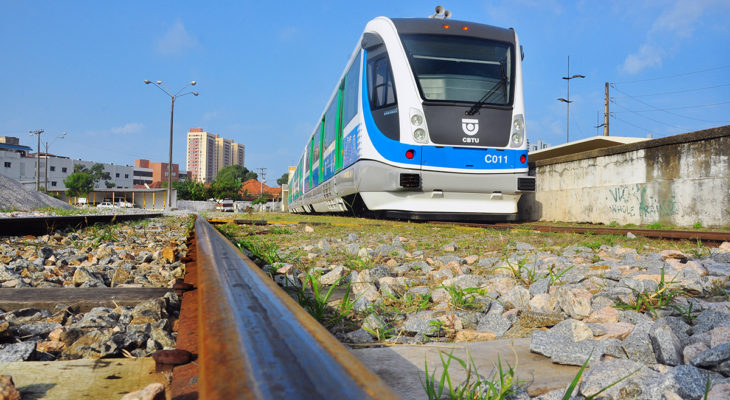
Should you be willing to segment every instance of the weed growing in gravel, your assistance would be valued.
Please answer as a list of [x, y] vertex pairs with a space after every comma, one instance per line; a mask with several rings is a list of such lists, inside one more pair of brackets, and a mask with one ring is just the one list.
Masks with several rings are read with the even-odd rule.
[[234, 242], [237, 246], [246, 248], [256, 257], [268, 264], [273, 264], [277, 262], [286, 262], [286, 260], [279, 255], [279, 248], [275, 243], [262, 240], [256, 237], [246, 237]]
[[545, 277], [549, 277], [552, 285], [559, 283], [561, 277], [575, 266], [571, 264], [571, 266], [561, 270], [555, 271], [555, 265], [553, 264], [549, 267], [548, 271], [548, 275]]
[[288, 234], [292, 234], [292, 233], [289, 229], [285, 228], [279, 227], [274, 226], [274, 227], [269, 228], [269, 232], [272, 234], [279, 235]]
[[38, 209], [38, 211], [58, 216], [65, 216], [72, 215], [89, 214], [88, 210], [82, 209], [73, 208], [69, 209], [63, 208], [47, 207]]
[[358, 271], [358, 272], [363, 270], [370, 269], [374, 266], [374, 262], [370, 258], [365, 259], [355, 256], [356, 257], [348, 256], [344, 263], [344, 264], [348, 269]]
[[[305, 283], [302, 287], [301, 291], [297, 293], [299, 302], [314, 318], [321, 322], [324, 321], [325, 314], [327, 310], [329, 300], [342, 278], [338, 279], [333, 285], [330, 285], [329, 289], [325, 292], [321, 286], [318, 279], [314, 274], [307, 272], [305, 278]], [[308, 285], [310, 289], [312, 296], [308, 296], [306, 292]]]
[[692, 324], [697, 317], [696, 315], [693, 315], [693, 303], [690, 302], [688, 306], [684, 307], [677, 305], [673, 305], [670, 307], [677, 311], [687, 324]]
[[[592, 355], [592, 352], [583, 364], [578, 372], [574, 377], [571, 383], [566, 390], [563, 395], [562, 400], [569, 400], [573, 399], [572, 394], [580, 380], [583, 373]], [[639, 368], [626, 375], [610, 384], [602, 388], [597, 392], [592, 395], [584, 397], [587, 400], [593, 400], [602, 393], [612, 387], [619, 383], [628, 378], [640, 370], [642, 368]]]
[[368, 328], [364, 327], [362, 328], [373, 336], [374, 336], [377, 341], [384, 341], [394, 336], [395, 330], [386, 326], [384, 329], [376, 328], [374, 331]]
[[513, 273], [514, 277], [524, 285], [529, 288], [530, 285], [540, 278], [537, 277], [537, 258], [531, 269], [526, 266], [527, 260], [527, 255], [518, 261], [517, 265], [513, 265], [509, 259], [509, 257], [506, 253], [503, 258], [507, 265], [506, 267], [496, 267], [499, 269], [505, 269], [509, 270]]
[[[351, 288], [351, 284], [341, 285], [340, 283], [344, 277], [337, 279], [325, 292], [323, 287], [320, 283], [317, 276], [307, 271], [305, 281], [301, 288], [295, 291], [298, 303], [317, 320], [324, 325], [331, 326], [335, 325], [351, 314], [356, 300], [350, 300]], [[345, 285], [345, 293], [340, 303], [339, 308], [333, 308], [329, 306], [330, 300], [335, 291]]]
[[689, 250], [689, 254], [690, 252], [696, 258], [700, 258], [698, 259], [704, 258], [711, 257], [712, 253], [711, 250], [702, 244], [701, 240], [697, 239], [697, 247]]
[[436, 334], [436, 337], [440, 337], [444, 331], [444, 321], [438, 320], [431, 320], [428, 322], [431, 327], [430, 329], [430, 333], [435, 334]]
[[615, 307], [622, 310], [632, 310], [642, 313], [649, 311], [655, 318], [657, 315], [656, 310], [668, 306], [676, 296], [683, 294], [682, 290], [670, 288], [670, 286], [674, 281], [666, 282], [664, 268], [661, 269], [660, 281], [656, 288], [653, 292], [632, 290], [636, 296], [636, 301], [632, 304], [623, 302], [619, 300]]
[[[495, 369], [489, 377], [484, 377], [480, 375], [473, 359], [467, 348], [467, 358], [469, 363], [453, 355], [453, 351], [448, 354], [440, 351], [439, 355], [442, 366], [441, 377], [437, 384], [435, 377], [435, 371], [429, 375], [427, 359], [425, 363], [425, 382], [422, 383], [429, 400], [434, 400], [446, 398], [455, 400], [468, 399], [502, 400], [514, 393], [520, 382], [515, 379], [516, 362], [514, 368], [507, 364], [507, 368], [503, 367], [500, 356]], [[453, 385], [449, 371], [452, 361], [456, 361], [466, 372], [466, 378], [461, 385]], [[444, 391], [448, 388], [448, 392]]]
[[398, 297], [392, 294], [383, 297], [383, 303], [375, 306], [378, 308], [379, 313], [386, 314], [415, 313], [428, 309], [430, 306], [430, 302], [431, 298], [430, 294], [421, 295], [407, 293], [402, 296]]
[[89, 236], [93, 241], [92, 246], [95, 247], [99, 246], [103, 242], [112, 242], [116, 240], [116, 233], [114, 230], [114, 226], [110, 225], [104, 225], [94, 224], [90, 229]]
[[458, 309], [465, 310], [475, 307], [476, 295], [483, 295], [484, 291], [478, 288], [460, 288], [453, 285], [448, 286], [442, 285], [437, 288], [442, 288], [449, 294], [451, 299], [450, 301], [453, 306]]

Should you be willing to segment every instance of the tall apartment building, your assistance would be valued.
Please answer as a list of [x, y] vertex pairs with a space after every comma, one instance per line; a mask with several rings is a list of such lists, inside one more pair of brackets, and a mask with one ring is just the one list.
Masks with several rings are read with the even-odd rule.
[[202, 128], [193, 128], [188, 132], [187, 141], [187, 162], [186, 167], [189, 179], [205, 183], [209, 183], [213, 181], [217, 175], [218, 171], [227, 166], [234, 165], [244, 166], [245, 152], [245, 146], [234, 142], [230, 139], [223, 138], [216, 134], [204, 132]]

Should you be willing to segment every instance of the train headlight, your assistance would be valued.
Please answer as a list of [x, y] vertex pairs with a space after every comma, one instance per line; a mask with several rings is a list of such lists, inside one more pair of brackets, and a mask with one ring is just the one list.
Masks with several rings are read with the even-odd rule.
[[411, 121], [412, 125], [416, 126], [420, 126], [423, 122], [423, 117], [419, 114], [413, 114], [411, 117]]
[[523, 115], [519, 114], [514, 117], [513, 122], [510, 143], [510, 147], [521, 147], [524, 141], [525, 135], [525, 129]]
[[416, 128], [413, 133], [413, 137], [416, 142], [425, 143], [426, 141], [426, 134], [425, 130], [421, 128]]

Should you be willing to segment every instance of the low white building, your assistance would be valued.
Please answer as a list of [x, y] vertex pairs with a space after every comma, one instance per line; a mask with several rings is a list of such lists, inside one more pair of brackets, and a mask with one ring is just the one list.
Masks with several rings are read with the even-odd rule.
[[[40, 160], [35, 159], [39, 154], [30, 154], [31, 147], [19, 145], [19, 138], [9, 137], [0, 137], [0, 174], [19, 182], [29, 189], [35, 189], [37, 176], [41, 187], [47, 187], [47, 191], [66, 191], [63, 181], [66, 177], [74, 172], [74, 165], [80, 164], [87, 168], [89, 168], [98, 162], [75, 159], [40, 153]], [[109, 182], [114, 185], [113, 188], [133, 188], [133, 167], [107, 163], [102, 163], [105, 172], [110, 174]], [[103, 179], [96, 183], [95, 189], [106, 189], [107, 185]], [[40, 168], [39, 174], [37, 175], [36, 167], [38, 160]]]

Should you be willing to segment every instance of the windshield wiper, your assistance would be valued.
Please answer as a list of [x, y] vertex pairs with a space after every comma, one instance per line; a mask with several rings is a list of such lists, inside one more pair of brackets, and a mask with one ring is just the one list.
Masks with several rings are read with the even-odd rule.
[[466, 114], [471, 116], [477, 113], [480, 109], [497, 91], [501, 87], [506, 87], [507, 77], [504, 72], [504, 66], [500, 62], [500, 67], [501, 77], [500, 81], [495, 84], [488, 92], [467, 111]]

